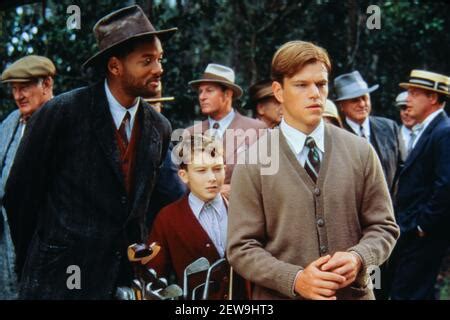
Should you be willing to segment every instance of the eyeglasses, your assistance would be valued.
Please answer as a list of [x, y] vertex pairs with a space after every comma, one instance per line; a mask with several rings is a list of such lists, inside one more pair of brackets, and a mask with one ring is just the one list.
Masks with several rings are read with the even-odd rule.
[[405, 111], [407, 109], [407, 105], [401, 105], [399, 106], [400, 110]]

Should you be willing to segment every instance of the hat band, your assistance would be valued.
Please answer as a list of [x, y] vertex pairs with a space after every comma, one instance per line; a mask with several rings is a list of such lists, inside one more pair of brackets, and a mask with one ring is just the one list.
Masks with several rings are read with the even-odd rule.
[[233, 82], [226, 78], [221, 76], [215, 75], [217, 74], [208, 73], [204, 73], [201, 80], [218, 80], [230, 83], [230, 84], [234, 84]]
[[442, 82], [434, 81], [428, 79], [416, 77], [411, 77], [409, 83], [414, 84], [416, 84], [424, 86], [434, 90], [439, 90], [449, 92], [449, 88], [446, 84]]
[[363, 90], [368, 89], [368, 86], [366, 82], [357, 80], [356, 82], [353, 82], [347, 85], [343, 86], [339, 88], [341, 92], [343, 92], [347, 93], [357, 91], [363, 89]]

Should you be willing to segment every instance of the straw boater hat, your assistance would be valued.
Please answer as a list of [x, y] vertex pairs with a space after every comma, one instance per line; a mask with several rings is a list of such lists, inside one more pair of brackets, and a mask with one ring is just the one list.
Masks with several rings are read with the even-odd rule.
[[362, 77], [358, 71], [353, 71], [353, 72], [345, 74], [339, 76], [334, 79], [334, 85], [336, 96], [335, 101], [339, 101], [351, 99], [359, 97], [372, 92], [378, 89], [379, 85], [377, 84], [369, 88], [367, 84]]
[[113, 12], [100, 19], [95, 25], [93, 29], [98, 47], [99, 51], [86, 61], [82, 67], [84, 68], [95, 65], [105, 57], [109, 53], [111, 49], [129, 40], [156, 34], [161, 41], [166, 40], [172, 36], [177, 29], [178, 28], [173, 28], [161, 30], [156, 30], [151, 23], [141, 8], [136, 5], [132, 6], [126, 7]]
[[56, 74], [56, 69], [52, 61], [46, 57], [34, 55], [30, 55], [20, 59], [16, 61], [12, 64], [3, 72], [1, 76], [1, 80], [3, 83], [12, 82], [28, 82], [32, 80], [37, 78], [50, 76], [52, 77]]
[[411, 70], [409, 82], [403, 83], [399, 83], [400, 87], [407, 89], [411, 87], [419, 88], [439, 93], [450, 96], [450, 78], [446, 76], [437, 73], [421, 70]]
[[215, 83], [223, 85], [229, 88], [233, 91], [233, 99], [237, 99], [241, 97], [243, 93], [243, 91], [241, 87], [235, 84], [235, 74], [233, 70], [229, 67], [217, 64], [210, 63], [206, 68], [201, 78], [201, 79], [190, 81], [189, 84], [193, 89], [197, 90], [199, 85], [203, 83]]

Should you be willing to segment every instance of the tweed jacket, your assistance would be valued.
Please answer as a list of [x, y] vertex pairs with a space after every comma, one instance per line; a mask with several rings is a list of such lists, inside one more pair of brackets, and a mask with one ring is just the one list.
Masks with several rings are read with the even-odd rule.
[[232, 181], [229, 214], [228, 241], [227, 251], [231, 266], [245, 278], [255, 284], [253, 294], [253, 299], [281, 299], [294, 298], [293, 287], [297, 273], [319, 257], [339, 251], [353, 250], [359, 254], [363, 261], [362, 271], [353, 285], [337, 291], [337, 299], [373, 299], [373, 293], [364, 280], [367, 268], [382, 264], [389, 256], [399, 235], [399, 229], [395, 222], [391, 200], [379, 160], [373, 148], [361, 138], [329, 124], [325, 124], [325, 150], [321, 165], [317, 184], [314, 183], [289, 147], [281, 131], [272, 131], [261, 138], [259, 144], [264, 144], [270, 135], [279, 132], [279, 144], [270, 148], [279, 155], [279, 171], [271, 175], [260, 175], [261, 163], [236, 166]]
[[[126, 247], [132, 243], [144, 241], [147, 233], [144, 222], [158, 170], [164, 159], [169, 145], [171, 129], [168, 120], [156, 112], [146, 103], [141, 100], [136, 116], [141, 128], [140, 137], [136, 147], [134, 193], [127, 196], [124, 178], [121, 169], [119, 150], [115, 136], [115, 128], [102, 81], [95, 85], [74, 90], [56, 97], [45, 104], [30, 120], [17, 153], [5, 190], [4, 202], [11, 228], [11, 233], [17, 252], [17, 265], [21, 278], [19, 299], [112, 299], [121, 274], [126, 285], [131, 282], [131, 272], [121, 273], [130, 265], [126, 260]], [[80, 271], [80, 289], [70, 289], [67, 284], [77, 266]]]

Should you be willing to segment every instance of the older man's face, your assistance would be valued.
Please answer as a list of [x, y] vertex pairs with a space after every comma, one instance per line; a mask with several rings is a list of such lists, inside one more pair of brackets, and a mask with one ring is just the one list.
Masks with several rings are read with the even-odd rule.
[[340, 101], [339, 103], [341, 110], [345, 117], [359, 124], [361, 124], [368, 118], [371, 111], [371, 102], [369, 94], [365, 94], [365, 95], [351, 99]]
[[27, 82], [12, 82], [11, 86], [12, 90], [12, 94], [16, 104], [18, 106], [20, 113], [24, 116], [30, 116], [39, 108], [46, 102], [51, 98], [51, 93], [47, 90], [45, 82], [34, 80]]

